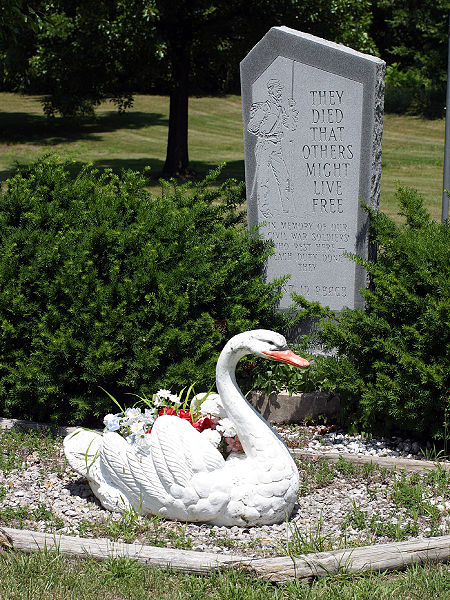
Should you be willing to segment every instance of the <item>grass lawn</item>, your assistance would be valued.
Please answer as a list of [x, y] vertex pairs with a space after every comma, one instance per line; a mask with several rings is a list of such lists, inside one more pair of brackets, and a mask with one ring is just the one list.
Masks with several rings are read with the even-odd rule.
[[[103, 103], [96, 112], [96, 119], [82, 119], [76, 127], [62, 120], [49, 125], [44, 117], [38, 97], [1, 93], [0, 98], [0, 181], [12, 175], [17, 165], [26, 164], [44, 153], [54, 151], [82, 163], [91, 162], [101, 168], [110, 167], [116, 170], [127, 168], [140, 170], [149, 165], [153, 174], [149, 185], [154, 192], [159, 190], [158, 179], [165, 160], [169, 105], [168, 98], [163, 96], [136, 96], [133, 110], [119, 116], [111, 103]], [[428, 121], [413, 117], [393, 115], [385, 115], [381, 191], [381, 209], [394, 217], [398, 211], [393, 195], [398, 184], [415, 187], [425, 196], [427, 206], [433, 218], [440, 221], [443, 168], [444, 120]], [[244, 171], [241, 105], [239, 96], [190, 98], [189, 152], [192, 167], [201, 177], [220, 162], [228, 163], [223, 176], [244, 179]]]
[[[110, 167], [118, 171], [124, 168], [140, 170], [149, 165], [154, 175], [151, 180], [151, 186], [155, 191], [159, 190], [158, 180], [165, 161], [169, 104], [168, 97], [158, 96], [137, 96], [132, 110], [120, 116], [111, 103], [105, 103], [97, 110], [95, 119], [83, 119], [75, 126], [61, 119], [49, 125], [42, 111], [38, 97], [2, 93], [0, 99], [0, 179], [4, 180], [12, 174], [18, 164], [26, 164], [44, 153], [54, 151], [82, 163], [91, 162], [101, 168]], [[220, 98], [192, 98], [190, 105], [190, 134], [189, 145], [191, 165], [201, 178], [220, 163], [228, 162], [224, 177], [244, 178], [244, 170], [240, 99], [237, 95]]]
[[441, 221], [444, 149], [445, 120], [426, 120], [415, 117], [386, 114], [384, 121], [381, 190], [381, 198], [380, 205], [382, 210], [391, 216], [396, 216], [397, 210], [394, 195], [399, 184], [418, 189], [426, 199], [425, 205], [435, 220]]
[[27, 554], [8, 552], [0, 555], [0, 599], [5, 600], [87, 600], [102, 598], [109, 600], [146, 600], [150, 598], [160, 600], [371, 600], [387, 600], [393, 598], [415, 600], [448, 600], [450, 592], [450, 572], [446, 565], [419, 567], [410, 566], [405, 573], [386, 574], [338, 575], [321, 579], [311, 584], [307, 582], [276, 585], [253, 578], [238, 570], [223, 572], [217, 571], [208, 576], [198, 576], [145, 567], [129, 559], [111, 559], [101, 563], [92, 559], [74, 560], [49, 552]]

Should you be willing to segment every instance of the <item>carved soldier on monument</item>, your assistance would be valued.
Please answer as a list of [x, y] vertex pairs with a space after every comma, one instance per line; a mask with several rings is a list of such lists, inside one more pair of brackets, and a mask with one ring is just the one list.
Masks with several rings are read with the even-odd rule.
[[295, 108], [295, 101], [291, 98], [286, 102], [283, 97], [283, 87], [278, 79], [270, 79], [267, 84], [269, 98], [265, 101], [253, 103], [250, 110], [250, 120], [248, 124], [248, 131], [258, 137], [255, 149], [256, 165], [255, 180], [253, 190], [257, 184], [258, 204], [264, 217], [273, 216], [270, 210], [268, 200], [270, 178], [274, 176], [278, 190], [283, 213], [293, 212], [292, 191], [290, 174], [286, 163], [282, 142], [285, 130], [295, 131], [298, 118], [298, 112]]

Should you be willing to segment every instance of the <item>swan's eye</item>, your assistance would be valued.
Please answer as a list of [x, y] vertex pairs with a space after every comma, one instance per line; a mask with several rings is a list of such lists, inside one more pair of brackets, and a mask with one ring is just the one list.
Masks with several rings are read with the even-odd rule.
[[277, 352], [289, 350], [288, 346], [287, 345], [279, 346], [271, 344], [269, 351], [274, 352], [272, 351]]

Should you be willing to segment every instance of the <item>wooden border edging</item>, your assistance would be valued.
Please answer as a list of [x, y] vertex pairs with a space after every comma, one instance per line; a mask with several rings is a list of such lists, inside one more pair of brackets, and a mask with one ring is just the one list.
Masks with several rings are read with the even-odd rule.
[[93, 539], [6, 528], [0, 529], [3, 539], [0, 543], [5, 548], [26, 552], [55, 550], [64, 555], [82, 558], [91, 557], [102, 560], [110, 558], [125, 557], [135, 560], [144, 565], [162, 568], [169, 566], [177, 570], [198, 574], [206, 574], [217, 568], [241, 567], [251, 574], [273, 582], [281, 583], [290, 580], [301, 580], [338, 573], [355, 573], [365, 571], [387, 571], [403, 569], [412, 564], [450, 560], [450, 535], [413, 541], [375, 545], [289, 557], [280, 557], [257, 559], [241, 556], [171, 549], [110, 541], [106, 539]]
[[412, 564], [418, 565], [427, 562], [443, 562], [450, 559], [450, 535], [432, 538], [351, 548], [304, 555], [296, 557], [279, 557], [263, 559], [255, 559], [243, 566], [257, 575], [274, 582], [281, 583], [288, 580], [299, 579], [309, 579], [313, 577], [324, 576], [340, 573], [357, 573], [367, 571], [381, 572], [405, 569]]
[[[0, 418], [0, 429], [12, 429], [16, 427], [22, 427], [28, 429], [33, 429], [38, 430], [49, 429], [57, 434], [61, 436], [65, 436], [77, 429], [77, 427], [67, 426], [59, 426], [47, 423], [41, 423], [30, 421], [15, 419]], [[102, 430], [95, 430], [100, 432]]]
[[[30, 530], [23, 530], [1, 527], [0, 532], [6, 536], [10, 549], [22, 551], [27, 553], [40, 550], [55, 550], [61, 554], [81, 558], [91, 557], [102, 560], [110, 558], [125, 557], [135, 560], [145, 565], [163, 568], [169, 565], [176, 569], [198, 574], [205, 574], [216, 568], [231, 566], [238, 566], [247, 559], [243, 556], [228, 556], [221, 554], [164, 548], [133, 543], [114, 542], [106, 538], [83, 538], [59, 534], [43, 533]], [[8, 547], [8, 543], [4, 543], [3, 547]]]
[[[354, 454], [342, 452], [310, 452], [299, 449], [290, 449], [293, 455], [297, 457], [312, 459], [322, 457], [333, 462], [338, 462], [339, 457], [357, 464], [372, 463], [384, 468], [404, 470], [416, 472], [425, 472], [436, 467], [436, 462], [432, 461], [394, 457], [388, 457]], [[446, 470], [450, 470], [450, 461], [439, 461], [439, 465]]]

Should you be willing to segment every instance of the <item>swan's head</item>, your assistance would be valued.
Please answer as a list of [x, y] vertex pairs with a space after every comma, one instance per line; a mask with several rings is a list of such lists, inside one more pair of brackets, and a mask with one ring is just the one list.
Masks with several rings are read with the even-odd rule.
[[307, 368], [310, 363], [305, 359], [297, 355], [289, 349], [285, 337], [278, 333], [268, 330], [259, 329], [245, 332], [236, 336], [228, 344], [232, 344], [237, 351], [241, 350], [242, 354], [254, 354], [258, 356], [289, 364], [301, 368]]

